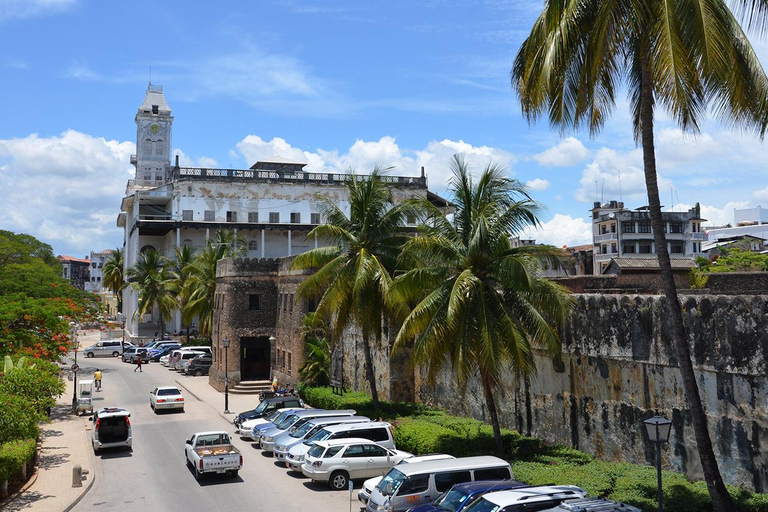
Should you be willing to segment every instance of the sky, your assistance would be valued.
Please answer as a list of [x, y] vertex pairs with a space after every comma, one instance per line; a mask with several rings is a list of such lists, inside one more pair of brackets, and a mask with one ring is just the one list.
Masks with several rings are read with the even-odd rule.
[[[115, 226], [127, 180], [134, 177], [129, 155], [135, 152], [136, 128], [134, 117], [150, 82], [162, 86], [173, 115], [173, 148], [183, 165], [241, 169], [274, 155], [307, 161], [307, 170], [366, 173], [377, 165], [391, 167], [394, 175], [418, 175], [424, 166], [431, 191], [447, 196], [450, 156], [461, 152], [477, 173], [491, 162], [501, 164], [509, 176], [527, 185], [533, 198], [543, 206], [541, 229], [523, 235], [556, 246], [591, 243], [589, 213], [594, 201], [623, 200], [628, 209], [647, 205], [640, 150], [635, 146], [625, 92], [617, 95], [617, 105], [602, 132], [592, 139], [586, 131], [560, 133], [544, 120], [530, 126], [521, 114], [519, 100], [511, 88], [509, 74], [513, 59], [545, 2], [541, 0], [428, 0], [418, 1], [323, 0], [197, 1], [0, 0], [0, 228], [33, 235], [52, 246], [55, 253], [78, 257], [122, 245], [122, 229]], [[682, 211], [699, 202], [708, 225], [733, 223], [733, 209], [768, 204], [765, 144], [754, 136], [708, 120], [697, 137], [683, 133], [659, 110], [655, 123], [660, 195], [666, 210]], [[749, 35], [764, 66], [768, 61], [768, 42]]]

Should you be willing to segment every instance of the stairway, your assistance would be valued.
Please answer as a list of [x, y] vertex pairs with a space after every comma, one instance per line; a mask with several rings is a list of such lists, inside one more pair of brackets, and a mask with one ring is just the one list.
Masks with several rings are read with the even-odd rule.
[[250, 395], [257, 394], [264, 390], [270, 390], [271, 386], [271, 380], [258, 380], [256, 381], [242, 381], [233, 387], [229, 389], [229, 393], [236, 394]]

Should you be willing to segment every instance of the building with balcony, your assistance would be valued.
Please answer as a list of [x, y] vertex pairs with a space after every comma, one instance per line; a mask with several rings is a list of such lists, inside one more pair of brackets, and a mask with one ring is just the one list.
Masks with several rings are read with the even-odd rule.
[[[595, 202], [592, 211], [593, 237], [593, 271], [595, 275], [603, 274], [613, 258], [634, 259], [657, 259], [656, 250], [648, 207], [642, 207], [635, 210], [626, 209], [623, 202], [611, 201], [603, 204]], [[694, 207], [686, 212], [662, 212], [662, 216], [667, 240], [667, 248], [671, 259], [682, 259], [693, 260], [698, 256], [703, 255], [702, 245], [707, 239], [706, 233], [702, 230], [702, 223], [707, 220], [700, 217], [700, 206], [697, 202]]]
[[90, 256], [90, 277], [85, 286], [85, 290], [91, 292], [99, 294], [103, 293], [103, 269], [104, 265], [111, 255], [114, 250], [108, 249], [99, 252], [91, 251]]
[[62, 263], [62, 277], [70, 282], [75, 287], [81, 290], [86, 290], [86, 285], [89, 281], [89, 276], [90, 262], [87, 257], [80, 259], [64, 255], [60, 255], [56, 257]]

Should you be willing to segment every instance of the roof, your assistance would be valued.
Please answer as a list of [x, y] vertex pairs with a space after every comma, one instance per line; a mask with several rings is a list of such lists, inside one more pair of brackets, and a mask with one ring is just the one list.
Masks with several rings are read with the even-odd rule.
[[159, 113], [166, 114], [170, 114], [171, 110], [164, 97], [162, 90], [162, 86], [154, 85], [150, 83], [148, 86], [145, 98], [142, 104], [139, 108], [139, 112], [152, 111], [152, 106], [157, 104]]
[[474, 456], [472, 457], [465, 457], [453, 459], [433, 460], [403, 465], [398, 465], [394, 468], [406, 475], [416, 474], [423, 472], [429, 472], [437, 470], [443, 470], [447, 468], [456, 469], [460, 469], [469, 467], [474, 468], [480, 466], [502, 466], [509, 467], [509, 462], [494, 456]]
[[566, 249], [570, 251], [587, 251], [594, 250], [594, 245], [592, 244], [586, 244], [584, 245], [580, 245], [567, 247]]
[[554, 498], [581, 498], [585, 497], [587, 493], [584, 489], [570, 485], [550, 485], [548, 486], [529, 487], [489, 493], [484, 496], [485, 500], [502, 507], [517, 503], [521, 503], [535, 501], [540, 501], [549, 497]]
[[392, 426], [389, 423], [385, 422], [370, 421], [370, 422], [355, 423], [345, 424], [338, 424], [325, 426], [324, 429], [330, 432], [334, 433], [338, 431], [359, 429], [364, 428], [384, 427], [388, 427]]
[[[620, 258], [612, 258], [610, 261], [623, 270], [658, 270], [659, 268], [658, 258]], [[671, 258], [671, 265], [673, 270], [685, 270], [698, 267], [697, 266], [694, 260], [685, 258]]]
[[353, 438], [348, 438], [328, 439], [321, 441], [317, 441], [313, 444], [323, 446], [334, 446], [351, 444], [356, 443], [376, 444], [375, 442], [369, 439], [363, 438]]
[[60, 255], [56, 257], [61, 261], [73, 262], [86, 263], [90, 264], [90, 260], [86, 258], [87, 259], [81, 259], [65, 255]]
[[515, 480], [477, 480], [479, 481], [466, 482], [455, 484], [453, 488], [459, 489], [467, 493], [471, 493], [493, 491], [507, 490], [527, 486], [528, 484]]
[[279, 156], [273, 156], [268, 158], [257, 161], [251, 168], [252, 169], [258, 168], [259, 164], [266, 163], [273, 163], [287, 165], [299, 165], [304, 166], [308, 164], [305, 162], [301, 162], [287, 158]]

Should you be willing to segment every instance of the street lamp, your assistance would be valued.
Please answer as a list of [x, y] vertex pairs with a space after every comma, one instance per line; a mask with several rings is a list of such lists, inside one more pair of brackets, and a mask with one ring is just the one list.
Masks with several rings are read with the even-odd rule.
[[77, 352], [79, 347], [79, 343], [77, 339], [77, 324], [74, 324], [73, 327], [74, 335], [74, 339], [72, 344], [74, 351], [74, 363], [72, 369], [74, 376], [74, 382], [72, 403], [72, 407], [73, 413], [77, 414], [77, 375], [78, 371], [77, 362]]
[[656, 458], [657, 480], [657, 494], [658, 508], [659, 512], [663, 512], [662, 495], [661, 458], [661, 444], [668, 442], [672, 424], [673, 422], [661, 416], [657, 412], [654, 416], [643, 421], [650, 441], [656, 444]]
[[222, 341], [223, 346], [225, 350], [225, 377], [224, 381], [225, 385], [225, 407], [224, 414], [230, 414], [230, 411], [228, 409], [228, 380], [229, 382], [228, 375], [228, 349], [230, 345], [230, 339], [225, 337]]

